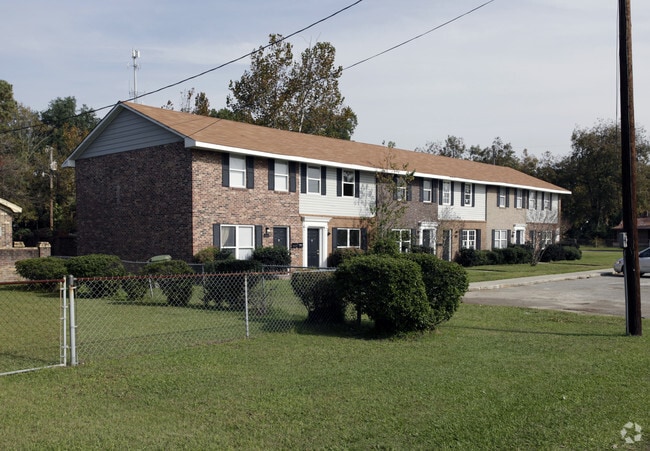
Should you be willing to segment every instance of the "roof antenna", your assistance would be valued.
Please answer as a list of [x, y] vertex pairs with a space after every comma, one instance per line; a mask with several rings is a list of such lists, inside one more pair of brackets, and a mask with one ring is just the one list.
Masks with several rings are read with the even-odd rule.
[[131, 55], [133, 62], [131, 67], [133, 68], [133, 90], [129, 93], [132, 100], [136, 103], [138, 103], [138, 98], [139, 94], [137, 88], [137, 71], [140, 67], [136, 60], [140, 57], [140, 51], [133, 49]]

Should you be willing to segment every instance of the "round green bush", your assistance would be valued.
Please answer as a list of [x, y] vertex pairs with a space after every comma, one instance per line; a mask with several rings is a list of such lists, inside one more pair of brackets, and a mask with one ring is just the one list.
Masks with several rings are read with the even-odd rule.
[[420, 267], [428, 301], [433, 311], [433, 321], [436, 325], [441, 323], [450, 319], [457, 310], [461, 302], [464, 295], [469, 287], [469, 281], [467, 271], [459, 264], [440, 259], [435, 256], [426, 254], [405, 254], [404, 258], [406, 258], [416, 263]]
[[357, 256], [364, 255], [365, 252], [363, 250], [356, 248], [341, 248], [333, 251], [328, 257], [328, 267], [335, 268], [339, 266], [342, 262], [346, 260]]
[[[120, 277], [125, 275], [126, 271], [123, 264], [118, 256], [103, 254], [88, 254], [67, 259], [65, 262], [68, 273], [77, 278], [89, 278]], [[114, 296], [120, 288], [120, 282], [116, 280], [90, 280], [81, 282], [78, 291], [79, 295], [85, 294], [90, 297], [96, 298]]]
[[399, 246], [396, 240], [388, 237], [384, 238], [379, 238], [374, 241], [372, 245], [370, 253], [373, 254], [380, 255], [399, 256], [400, 252]]
[[126, 294], [127, 301], [134, 302], [141, 301], [145, 296], [149, 285], [148, 280], [138, 277], [130, 277], [122, 280], [122, 288]]
[[192, 296], [194, 280], [190, 275], [195, 273], [186, 261], [178, 260], [165, 261], [150, 263], [143, 267], [141, 271], [142, 275], [159, 276], [178, 276], [176, 277], [161, 277], [156, 280], [166, 297], [169, 304], [175, 306], [187, 306]]
[[227, 250], [222, 250], [217, 247], [209, 247], [202, 250], [197, 253], [193, 257], [194, 262], [199, 263], [204, 263], [213, 262], [219, 260], [234, 259], [233, 253]]
[[335, 276], [342, 298], [354, 304], [361, 312], [365, 313], [374, 321], [376, 331], [383, 333], [398, 333], [431, 329], [435, 327], [433, 312], [428, 302], [420, 268], [415, 262], [406, 259], [377, 255], [367, 255], [345, 261], [336, 269]]
[[579, 249], [573, 246], [564, 246], [565, 259], [569, 261], [578, 260], [582, 259], [582, 251]]
[[63, 279], [68, 272], [67, 271], [65, 263], [63, 259], [52, 257], [48, 257], [44, 258], [34, 258], [17, 261], [15, 264], [16, 272], [22, 277], [29, 280], [44, 280]]
[[307, 309], [309, 322], [326, 323], [334, 323], [336, 324], [344, 322], [345, 318], [346, 303], [338, 296], [337, 287], [333, 272], [301, 271], [292, 273], [290, 282], [294, 292], [300, 299]]
[[260, 274], [263, 269], [262, 263], [256, 260], [244, 260], [229, 259], [225, 260], [217, 260], [213, 262], [205, 263], [204, 292], [203, 302], [207, 305], [214, 302], [217, 307], [233, 310], [243, 310], [245, 306], [245, 283], [248, 282], [249, 289], [255, 287], [262, 279], [262, 275]]

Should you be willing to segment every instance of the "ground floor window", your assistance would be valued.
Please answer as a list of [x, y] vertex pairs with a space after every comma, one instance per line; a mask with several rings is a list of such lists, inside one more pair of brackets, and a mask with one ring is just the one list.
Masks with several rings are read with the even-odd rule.
[[493, 249], [502, 249], [507, 248], [508, 244], [508, 230], [493, 230]]
[[477, 247], [476, 234], [476, 230], [461, 230], [461, 248], [468, 249], [476, 249]]
[[401, 253], [405, 253], [410, 251], [411, 247], [411, 229], [393, 229], [393, 233], [399, 249]]
[[345, 228], [336, 228], [336, 248], [361, 248], [361, 229]]
[[237, 259], [248, 259], [253, 253], [255, 241], [255, 227], [251, 225], [222, 225], [220, 230], [221, 246], [222, 249], [228, 250], [233, 253]]

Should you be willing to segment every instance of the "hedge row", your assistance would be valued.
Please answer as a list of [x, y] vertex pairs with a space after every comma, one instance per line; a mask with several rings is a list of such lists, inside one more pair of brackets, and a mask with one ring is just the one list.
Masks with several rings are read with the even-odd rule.
[[[529, 246], [514, 245], [503, 249], [488, 250], [462, 249], [456, 254], [454, 261], [465, 267], [489, 265], [516, 264], [522, 264], [531, 263], [533, 259], [533, 249]], [[581, 252], [577, 247], [557, 244], [547, 245], [542, 254], [540, 260], [544, 262], [570, 260], [580, 260], [582, 256]]]

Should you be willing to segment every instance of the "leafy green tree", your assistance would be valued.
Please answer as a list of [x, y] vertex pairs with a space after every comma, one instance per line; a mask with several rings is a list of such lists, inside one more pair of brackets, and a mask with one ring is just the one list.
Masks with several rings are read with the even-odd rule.
[[231, 81], [229, 88], [232, 94], [227, 97], [227, 106], [233, 114], [233, 118], [241, 121], [275, 128], [344, 139], [350, 139], [357, 124], [356, 114], [349, 107], [344, 105], [344, 98], [340, 93], [338, 81], [342, 73], [342, 66], [334, 67], [335, 49], [330, 43], [319, 43], [303, 51], [299, 61], [294, 62], [291, 43], [282, 40], [282, 35], [271, 34], [268, 48], [261, 47], [252, 57], [251, 69], [243, 74], [239, 81]]
[[424, 148], [416, 148], [416, 152], [420, 152], [449, 157], [463, 159], [466, 157], [467, 148], [462, 138], [451, 135], [448, 135], [444, 142], [430, 142], [426, 144]]
[[17, 108], [17, 103], [14, 98], [13, 93], [13, 86], [4, 80], [0, 80], [0, 131], [4, 129], [9, 123]]
[[472, 146], [469, 151], [469, 159], [474, 161], [501, 166], [512, 167], [510, 168], [519, 169], [519, 160], [515, 152], [510, 143], [504, 143], [500, 137], [495, 137], [491, 146], [483, 148], [476, 146]]

